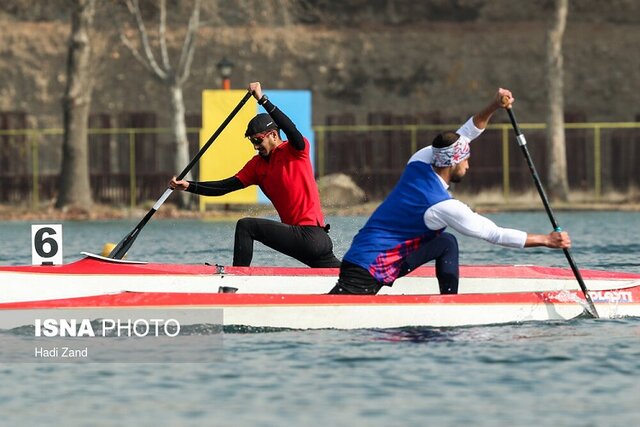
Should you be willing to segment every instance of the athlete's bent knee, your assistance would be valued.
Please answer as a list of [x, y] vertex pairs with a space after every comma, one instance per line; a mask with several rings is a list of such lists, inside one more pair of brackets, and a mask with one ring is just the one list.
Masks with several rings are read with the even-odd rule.
[[440, 235], [440, 239], [450, 248], [455, 248], [457, 251], [458, 247], [458, 243], [456, 238], [453, 234], [447, 233], [445, 232]]
[[252, 218], [242, 218], [237, 221], [236, 226], [236, 233], [243, 233], [250, 234], [254, 224], [254, 219]]

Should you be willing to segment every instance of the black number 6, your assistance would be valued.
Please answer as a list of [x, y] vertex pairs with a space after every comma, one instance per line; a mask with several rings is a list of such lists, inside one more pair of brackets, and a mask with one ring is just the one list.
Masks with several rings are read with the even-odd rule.
[[[43, 258], [50, 258], [56, 255], [58, 251], [58, 243], [54, 238], [50, 237], [44, 237], [46, 233], [47, 236], [55, 235], [56, 233], [54, 229], [49, 227], [44, 227], [37, 231], [34, 237], [34, 243], [35, 249], [38, 255]], [[49, 250], [47, 251], [44, 250], [44, 245], [49, 244]]]

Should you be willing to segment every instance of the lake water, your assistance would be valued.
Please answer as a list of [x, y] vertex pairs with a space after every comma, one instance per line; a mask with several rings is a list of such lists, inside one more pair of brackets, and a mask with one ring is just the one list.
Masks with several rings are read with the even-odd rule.
[[[396, 426], [629, 426], [640, 425], [640, 319], [595, 320], [578, 319], [566, 322], [547, 322], [454, 328], [415, 328], [395, 330], [236, 332], [223, 334], [223, 356], [206, 363], [112, 363], [108, 364], [86, 363], [48, 364], [0, 363], [0, 425], [156, 425], [269, 426], [281, 425]], [[579, 267], [640, 272], [639, 214], [610, 212], [560, 212], [556, 217], [573, 238], [572, 254]], [[232, 256], [234, 222], [153, 220], [144, 229], [130, 251], [130, 258], [161, 262], [230, 264]], [[532, 264], [566, 267], [563, 252], [537, 248], [518, 250], [502, 248], [472, 239], [460, 238], [462, 264]], [[100, 252], [105, 242], [117, 242], [133, 228], [135, 221], [63, 223], [65, 263], [80, 258], [80, 251]], [[31, 223], [9, 222], [0, 224], [0, 263], [4, 265], [31, 263]], [[544, 212], [488, 215], [500, 225], [545, 233], [551, 228]], [[336, 255], [342, 257], [365, 217], [329, 218]], [[253, 265], [300, 265], [257, 244]], [[13, 338], [26, 340], [31, 337], [18, 334]]]

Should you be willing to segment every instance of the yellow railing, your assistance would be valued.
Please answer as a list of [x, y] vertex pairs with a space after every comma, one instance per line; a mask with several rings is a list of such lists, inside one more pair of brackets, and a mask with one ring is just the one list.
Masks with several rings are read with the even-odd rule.
[[[352, 132], [366, 132], [370, 133], [394, 131], [403, 131], [408, 133], [408, 141], [412, 152], [416, 152], [418, 145], [418, 131], [440, 131], [448, 129], [456, 129], [460, 124], [448, 124], [422, 125], [346, 125], [314, 126], [317, 148], [317, 171], [319, 176], [326, 175], [326, 138], [329, 133]], [[595, 122], [593, 123], [565, 123], [565, 130], [590, 130], [593, 134], [593, 187], [595, 199], [599, 199], [602, 192], [602, 130], [631, 129], [640, 129], [640, 122]], [[60, 128], [28, 129], [0, 130], [0, 137], [13, 136], [24, 136], [30, 152], [28, 156], [33, 180], [31, 196], [33, 206], [39, 206], [39, 196], [38, 180], [40, 171], [39, 150], [40, 141], [46, 136], [61, 136], [64, 131]], [[136, 200], [135, 139], [136, 135], [154, 134], [171, 136], [171, 128], [115, 128], [101, 129], [93, 128], [88, 130], [89, 135], [112, 135], [127, 136], [129, 147], [129, 179], [130, 201], [131, 207], [135, 207]], [[509, 148], [510, 142], [513, 138], [513, 132], [509, 123], [491, 124], [488, 128], [501, 131], [502, 159], [502, 186], [505, 199], [508, 199], [511, 185], [510, 180]], [[539, 123], [524, 123], [520, 125], [526, 136], [527, 130], [544, 130], [547, 125]], [[200, 132], [200, 128], [187, 128], [189, 134]], [[431, 141], [419, 141], [424, 145]]]
[[[409, 141], [411, 148], [411, 152], [416, 152], [418, 143], [417, 136], [419, 131], [439, 131], [458, 128], [460, 124], [445, 124], [429, 125], [423, 124], [418, 125], [333, 125], [315, 126], [318, 158], [317, 163], [318, 176], [323, 176], [326, 172], [326, 134], [336, 132], [371, 132], [404, 131], [409, 133]], [[594, 195], [597, 201], [601, 196], [602, 190], [602, 172], [601, 155], [602, 149], [601, 130], [606, 129], [610, 130], [623, 129], [640, 129], [640, 122], [594, 122], [592, 123], [565, 123], [565, 130], [593, 130], [594, 170]], [[503, 194], [506, 200], [509, 196], [510, 186], [509, 144], [513, 134], [511, 123], [490, 124], [487, 129], [500, 130], [502, 142], [502, 176]], [[524, 123], [519, 125], [526, 135], [526, 130], [546, 130], [546, 124], [540, 123]]]
[[[32, 174], [32, 181], [31, 202], [34, 207], [39, 206], [39, 175], [40, 171], [39, 156], [39, 148], [41, 139], [46, 136], [62, 136], [64, 132], [62, 128], [47, 128], [45, 129], [22, 129], [0, 130], [0, 137], [6, 136], [21, 137], [25, 137], [30, 149], [30, 158]], [[91, 128], [87, 130], [89, 135], [103, 135], [126, 136], [129, 146], [129, 179], [130, 205], [133, 209], [136, 205], [136, 191], [137, 187], [136, 178], [135, 155], [136, 151], [135, 146], [135, 137], [138, 135], [171, 135], [173, 131], [169, 128]], [[200, 128], [187, 128], [187, 134], [200, 132]]]

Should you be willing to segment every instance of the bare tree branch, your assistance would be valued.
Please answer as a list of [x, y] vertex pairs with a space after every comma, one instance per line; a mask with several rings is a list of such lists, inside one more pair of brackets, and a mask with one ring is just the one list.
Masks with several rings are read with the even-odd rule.
[[166, 81], [169, 77], [167, 73], [158, 64], [153, 54], [149, 41], [147, 32], [141, 14], [138, 0], [125, 0], [125, 1], [130, 13], [134, 16], [138, 30], [141, 44], [149, 67], [157, 76], [159, 78]]
[[[154, 77], [158, 78], [166, 89], [170, 99], [171, 117], [171, 126], [174, 139], [174, 160], [177, 171], [189, 160], [189, 142], [186, 131], [183, 86], [189, 76], [195, 50], [197, 33], [199, 27], [201, 0], [194, 0], [194, 6], [190, 17], [177, 68], [171, 68], [167, 36], [167, 9], [166, 0], [160, 0], [159, 7], [158, 41], [155, 40], [160, 50], [161, 65], [157, 63], [153, 54], [148, 34], [142, 18], [138, 0], [123, 0], [127, 7], [130, 14], [135, 20], [140, 42], [138, 49], [122, 30], [121, 39], [134, 56]], [[181, 192], [178, 204], [182, 207], [187, 207], [191, 199], [188, 194]]]
[[129, 50], [137, 61], [147, 69], [153, 76], [157, 78], [161, 81], [163, 81], [163, 78], [159, 76], [146, 59], [142, 56], [129, 38], [123, 33], [120, 34], [120, 39], [122, 42]]
[[162, 60], [165, 70], [169, 71], [171, 68], [166, 42], [166, 0], [161, 0], [160, 5], [159, 33], [159, 38], [160, 48]]
[[199, 27], [199, 23], [201, 0], [195, 0], [194, 8], [188, 24], [188, 26], [180, 57], [176, 79], [180, 85], [182, 84], [188, 79], [195, 50], [195, 44]]

